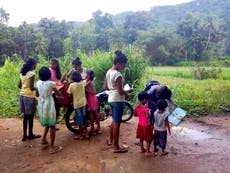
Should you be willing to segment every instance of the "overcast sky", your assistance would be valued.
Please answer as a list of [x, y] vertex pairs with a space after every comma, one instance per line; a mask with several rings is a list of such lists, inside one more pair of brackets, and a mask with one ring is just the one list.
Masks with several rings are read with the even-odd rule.
[[92, 13], [100, 9], [101, 11], [109, 13], [113, 15], [118, 14], [125, 11], [139, 11], [143, 10], [147, 11], [151, 9], [151, 7], [157, 6], [178, 4], [191, 1], [192, 0], [0, 0], [0, 7], [7, 11], [6, 12], [10, 14], [10, 17], [8, 25], [11, 26], [16, 26], [20, 25], [25, 20], [28, 24], [33, 23], [37, 23], [40, 19], [45, 17], [49, 19], [53, 17], [54, 18], [59, 21], [63, 20], [70, 21], [76, 21], [83, 22], [91, 18], [92, 18]]

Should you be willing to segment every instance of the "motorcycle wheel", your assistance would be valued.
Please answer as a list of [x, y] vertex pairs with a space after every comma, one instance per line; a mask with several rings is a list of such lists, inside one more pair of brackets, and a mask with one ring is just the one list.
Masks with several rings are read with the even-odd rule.
[[76, 124], [75, 116], [73, 107], [69, 107], [65, 115], [64, 114], [65, 122], [67, 129], [76, 134], [80, 133], [79, 132], [79, 128]]
[[130, 120], [133, 116], [134, 112], [133, 108], [130, 103], [126, 101], [125, 104], [124, 110], [122, 118], [122, 122], [126, 122]]

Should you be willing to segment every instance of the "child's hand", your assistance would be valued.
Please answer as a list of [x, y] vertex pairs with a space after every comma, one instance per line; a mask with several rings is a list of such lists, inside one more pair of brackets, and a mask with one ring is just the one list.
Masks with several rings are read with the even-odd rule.
[[169, 131], [169, 136], [172, 136], [171, 131]]

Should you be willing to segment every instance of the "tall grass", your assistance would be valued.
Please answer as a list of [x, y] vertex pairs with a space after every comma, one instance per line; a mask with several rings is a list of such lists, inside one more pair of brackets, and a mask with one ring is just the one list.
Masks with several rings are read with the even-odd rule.
[[[0, 82], [0, 117], [11, 117], [20, 115], [19, 108], [19, 91], [18, 85], [19, 79], [19, 75], [21, 68], [24, 63], [19, 57], [17, 61], [13, 61], [7, 60], [2, 68], [0, 66], [0, 77], [1, 75]], [[83, 64], [81, 65], [84, 67], [94, 69], [96, 77], [95, 84], [96, 82], [97, 91], [99, 92], [103, 90], [103, 85], [106, 72], [112, 65], [113, 58], [115, 53], [97, 51], [93, 55], [89, 56], [78, 51], [78, 55], [81, 59]], [[136, 85], [141, 77], [142, 71], [145, 67], [144, 60], [133, 52], [131, 48], [124, 51], [128, 57], [128, 63], [126, 69], [123, 73], [126, 82], [132, 85]], [[72, 62], [74, 58], [70, 56], [66, 56], [59, 59], [60, 66], [63, 74], [71, 70], [72, 66]], [[50, 62], [43, 57], [39, 56], [37, 65], [35, 73], [38, 74], [38, 70], [43, 66], [49, 67]], [[38, 75], [36, 75], [35, 82], [38, 80]]]
[[[150, 67], [146, 69], [146, 70], [141, 80], [142, 85], [137, 89], [142, 91], [145, 87], [145, 84], [150, 80], [156, 80], [163, 84], [168, 86], [172, 90], [173, 94], [173, 98], [172, 98], [177, 105], [183, 108], [189, 112], [189, 114], [194, 116], [198, 115], [211, 113], [228, 112], [230, 111], [230, 81], [228, 80], [219, 79], [195, 80], [191, 78], [183, 78], [174, 76], [175, 73], [168, 73], [169, 68], [172, 71], [173, 68], [163, 67], [154, 68], [156, 67]], [[174, 67], [174, 70], [180, 70], [183, 74], [184, 67], [180, 68], [181, 67]], [[158, 72], [157, 74], [161, 71], [162, 75], [155, 75], [156, 68]], [[230, 69], [226, 69], [227, 72]]]
[[1, 75], [0, 82], [0, 117], [10, 117], [14, 116], [19, 115], [19, 105], [18, 107], [19, 99], [18, 101], [19, 95], [19, 90], [18, 86], [19, 80], [19, 72], [24, 61], [20, 60], [13, 62], [6, 60], [4, 66], [0, 68], [0, 77]]

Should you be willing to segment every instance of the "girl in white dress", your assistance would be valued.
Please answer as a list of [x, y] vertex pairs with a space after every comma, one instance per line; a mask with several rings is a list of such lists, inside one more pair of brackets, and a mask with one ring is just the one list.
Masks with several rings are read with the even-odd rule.
[[38, 106], [37, 106], [39, 118], [41, 125], [45, 127], [42, 139], [42, 144], [48, 144], [46, 137], [49, 130], [50, 128], [50, 146], [49, 153], [53, 154], [61, 150], [63, 148], [60, 146], [56, 146], [54, 145], [55, 139], [55, 134], [56, 128], [55, 130], [56, 120], [56, 113], [54, 100], [52, 94], [52, 92], [56, 85], [56, 83], [49, 80], [51, 75], [50, 69], [46, 67], [42, 67], [39, 71], [39, 79], [40, 79], [37, 83], [38, 95], [39, 93], [38, 102]]

